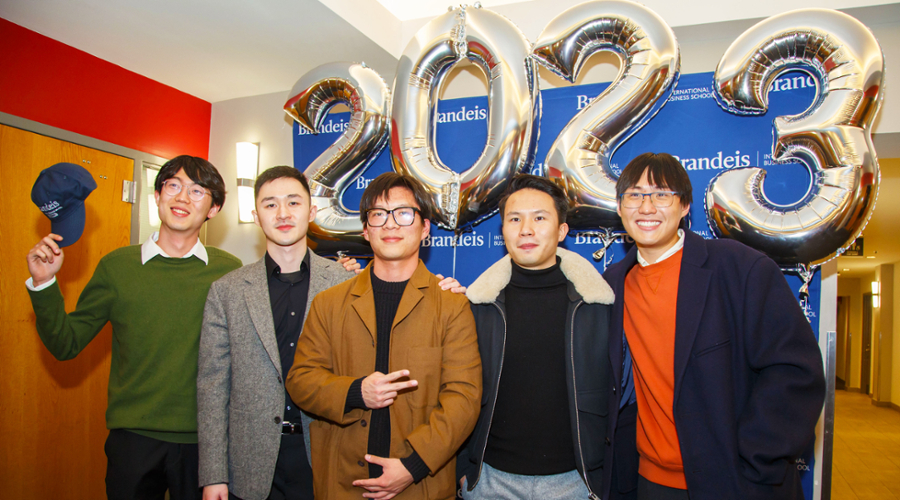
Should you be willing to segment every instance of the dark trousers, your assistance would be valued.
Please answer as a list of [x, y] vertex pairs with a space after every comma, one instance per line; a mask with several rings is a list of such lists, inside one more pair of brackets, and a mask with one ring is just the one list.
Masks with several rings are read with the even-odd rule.
[[689, 500], [689, 496], [687, 490], [674, 488], [669, 487], [652, 482], [641, 476], [638, 478], [637, 497], [638, 500]]
[[201, 492], [198, 482], [198, 444], [181, 444], [162, 441], [120, 429], [112, 429], [105, 444], [105, 450], [108, 461], [106, 480], [107, 496], [109, 500], [163, 500], [167, 490], [171, 500], [201, 500]]
[[[311, 468], [307, 458], [303, 434], [283, 435], [276, 463], [272, 489], [267, 500], [313, 500], [313, 478]], [[229, 492], [229, 499], [234, 500], [240, 500], [239, 498]]]

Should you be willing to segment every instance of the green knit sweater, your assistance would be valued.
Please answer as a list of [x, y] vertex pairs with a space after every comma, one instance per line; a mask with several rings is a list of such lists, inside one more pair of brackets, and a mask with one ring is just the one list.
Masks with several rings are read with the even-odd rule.
[[101, 259], [92, 277], [79, 298], [75, 311], [66, 314], [62, 294], [56, 284], [38, 292], [30, 292], [39, 335], [47, 349], [59, 360], [73, 359], [109, 321], [113, 326], [112, 351], [106, 418], [108, 429], [125, 429], [164, 441], [182, 443], [197, 443], [197, 408], [196, 391], [199, 341], [205, 303], [211, 283], [233, 270], [241, 267], [241, 261], [227, 252], [208, 246], [209, 265], [194, 256], [186, 259], [157, 256], [141, 265], [141, 246], [130, 246], [115, 250]]

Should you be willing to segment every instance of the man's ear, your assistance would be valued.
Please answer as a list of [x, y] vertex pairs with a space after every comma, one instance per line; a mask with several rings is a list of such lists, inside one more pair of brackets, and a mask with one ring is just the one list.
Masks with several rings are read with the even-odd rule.
[[424, 218], [423, 223], [423, 228], [420, 241], [422, 241], [427, 238], [427, 237], [430, 233], [430, 220]]
[[308, 222], [312, 223], [315, 219], [317, 214], [317, 206], [315, 205], [310, 205], [310, 210]]
[[559, 227], [558, 242], [560, 242], [564, 241], [569, 231], [569, 227], [567, 223], [562, 223]]
[[209, 210], [207, 215], [207, 219], [211, 219], [220, 211], [221, 207], [217, 205], [212, 205]]

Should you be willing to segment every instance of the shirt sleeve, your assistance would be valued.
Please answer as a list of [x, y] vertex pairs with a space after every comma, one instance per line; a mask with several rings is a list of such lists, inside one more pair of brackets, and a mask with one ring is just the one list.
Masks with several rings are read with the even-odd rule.
[[36, 318], [36, 328], [43, 343], [50, 353], [58, 360], [66, 360], [74, 358], [94, 339], [108, 321], [115, 297], [115, 292], [111, 289], [103, 259], [101, 260], [90, 280], [80, 295], [75, 310], [70, 313], [66, 313], [64, 300], [58, 282], [54, 281], [45, 288], [29, 292]]

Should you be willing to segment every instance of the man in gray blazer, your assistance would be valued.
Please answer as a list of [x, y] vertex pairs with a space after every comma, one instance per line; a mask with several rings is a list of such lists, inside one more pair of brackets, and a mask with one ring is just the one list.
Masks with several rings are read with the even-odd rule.
[[311, 471], [309, 464], [309, 417], [297, 408], [286, 393], [283, 380], [293, 362], [293, 354], [309, 304], [317, 293], [354, 275], [338, 263], [320, 257], [307, 249], [307, 226], [315, 218], [316, 208], [311, 206], [308, 183], [300, 170], [281, 165], [263, 172], [256, 181], [254, 221], [266, 235], [266, 255], [258, 261], [228, 274], [212, 284], [206, 304], [200, 344], [198, 384], [198, 430], [200, 461], [199, 477], [204, 499], [313, 499]]

